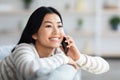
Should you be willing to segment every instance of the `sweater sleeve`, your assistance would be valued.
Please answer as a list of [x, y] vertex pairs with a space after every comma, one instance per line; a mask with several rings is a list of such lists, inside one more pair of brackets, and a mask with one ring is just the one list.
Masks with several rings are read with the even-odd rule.
[[97, 57], [90, 56], [83, 54], [81, 54], [80, 57], [76, 62], [82, 69], [95, 74], [101, 74], [108, 71], [109, 70], [109, 66], [108, 62], [103, 59], [104, 58], [99, 57], [95, 56]]
[[23, 47], [20, 47], [16, 48], [14, 52], [13, 53], [13, 58], [16, 68], [20, 75], [22, 75], [25, 79], [29, 76], [33, 76], [37, 70], [44, 69], [48, 69], [49, 71], [54, 69], [60, 66], [60, 65], [68, 63], [69, 59], [68, 57], [63, 54], [57, 54], [53, 56], [49, 57], [36, 59], [35, 53], [34, 52], [31, 48], [22, 46]]

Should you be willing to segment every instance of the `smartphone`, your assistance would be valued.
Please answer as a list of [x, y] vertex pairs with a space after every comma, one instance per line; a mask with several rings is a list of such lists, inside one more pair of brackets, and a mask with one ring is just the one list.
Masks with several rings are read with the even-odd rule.
[[69, 44], [66, 42], [65, 43], [66, 38], [64, 37], [61, 43], [65, 53], [66, 55], [68, 51], [67, 45]]

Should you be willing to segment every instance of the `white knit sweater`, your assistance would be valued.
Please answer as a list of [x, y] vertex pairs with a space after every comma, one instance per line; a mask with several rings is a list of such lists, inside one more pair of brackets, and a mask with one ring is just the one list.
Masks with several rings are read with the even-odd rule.
[[[19, 45], [18, 45], [12, 54], [4, 59], [0, 62], [0, 80], [24, 80], [28, 78], [28, 76], [30, 76], [34, 75], [37, 70], [42, 69], [47, 69], [52, 70], [64, 64], [67, 64], [69, 60], [63, 52], [59, 49], [56, 50], [51, 57], [40, 58], [34, 46], [35, 45], [29, 44], [24, 43]], [[80, 54], [80, 59], [75, 62], [80, 66], [80, 68], [95, 74], [98, 74], [106, 72], [109, 70], [109, 65], [103, 58], [99, 57], [94, 57], [82, 54]]]

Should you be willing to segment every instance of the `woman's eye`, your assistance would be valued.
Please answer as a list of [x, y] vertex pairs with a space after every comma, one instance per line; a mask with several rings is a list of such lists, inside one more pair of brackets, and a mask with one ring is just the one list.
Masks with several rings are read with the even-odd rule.
[[48, 28], [53, 27], [50, 25], [45, 26]]
[[58, 28], [62, 28], [64, 26], [60, 25], [59, 24]]

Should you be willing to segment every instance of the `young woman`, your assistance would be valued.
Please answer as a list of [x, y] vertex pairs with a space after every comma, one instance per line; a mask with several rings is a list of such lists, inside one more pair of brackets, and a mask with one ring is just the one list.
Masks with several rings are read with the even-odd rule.
[[[45, 7], [43, 6], [34, 11], [30, 17], [26, 26], [18, 43], [14, 49], [12, 50], [12, 54], [11, 54], [5, 58], [0, 62], [0, 80], [79, 80], [79, 78], [76, 78], [78, 73], [77, 74], [78, 70], [83, 69], [92, 73], [96, 74], [100, 74], [108, 71], [109, 69], [109, 65], [103, 58], [99, 57], [94, 57], [90, 56], [80, 53], [80, 52], [76, 46], [74, 41], [70, 36], [66, 36], [63, 29], [63, 25], [62, 18], [59, 12], [55, 9], [51, 7]], [[64, 37], [66, 38], [65, 42], [69, 43], [68, 44], [67, 46], [68, 50], [67, 54], [64, 53], [64, 50], [61, 44], [62, 41]], [[64, 76], [67, 74], [69, 76]]]

